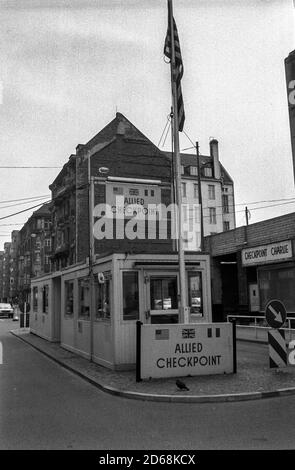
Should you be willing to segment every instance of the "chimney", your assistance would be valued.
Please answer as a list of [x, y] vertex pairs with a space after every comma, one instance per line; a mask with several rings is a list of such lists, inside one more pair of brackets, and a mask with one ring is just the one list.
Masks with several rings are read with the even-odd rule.
[[214, 176], [216, 179], [220, 179], [221, 177], [220, 164], [219, 159], [218, 142], [216, 139], [212, 139], [210, 142], [210, 154], [213, 160]]

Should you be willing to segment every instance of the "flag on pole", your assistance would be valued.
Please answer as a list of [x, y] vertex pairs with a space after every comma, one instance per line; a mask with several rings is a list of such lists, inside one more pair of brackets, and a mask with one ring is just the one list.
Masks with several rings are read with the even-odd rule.
[[[171, 66], [173, 67], [172, 74], [173, 79], [176, 83], [177, 97], [178, 128], [181, 133], [183, 129], [185, 118], [184, 107], [181, 86], [181, 81], [183, 74], [183, 66], [180, 47], [179, 39], [176, 24], [173, 17], [173, 35], [174, 41], [172, 41], [171, 28], [171, 19], [170, 5], [168, 1], [168, 27], [165, 41], [164, 50], [164, 55], [172, 61], [174, 55], [174, 64], [172, 62]], [[172, 50], [174, 44], [174, 54]]]

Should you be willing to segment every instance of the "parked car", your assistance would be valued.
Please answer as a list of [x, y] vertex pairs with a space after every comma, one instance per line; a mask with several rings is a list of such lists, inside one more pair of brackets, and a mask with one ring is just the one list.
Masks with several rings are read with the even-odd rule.
[[14, 311], [11, 305], [12, 304], [6, 303], [0, 303], [0, 316], [5, 316], [9, 318], [11, 318], [13, 317], [13, 313]]

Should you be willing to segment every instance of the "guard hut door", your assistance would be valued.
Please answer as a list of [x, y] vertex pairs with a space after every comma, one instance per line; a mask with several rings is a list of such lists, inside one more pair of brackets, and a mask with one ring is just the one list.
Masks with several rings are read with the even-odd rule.
[[250, 308], [250, 312], [258, 312], [260, 308], [258, 284], [249, 284], [249, 298]]
[[144, 273], [145, 283], [145, 293], [144, 297], [145, 305], [145, 319], [146, 323], [156, 324], [167, 323], [179, 323], [178, 300], [178, 288], [179, 284], [178, 279], [178, 274], [175, 272], [168, 272], [150, 271]]

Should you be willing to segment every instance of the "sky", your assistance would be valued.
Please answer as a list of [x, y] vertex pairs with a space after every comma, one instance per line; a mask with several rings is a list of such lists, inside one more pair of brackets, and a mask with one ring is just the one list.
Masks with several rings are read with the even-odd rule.
[[[50, 199], [49, 186], [79, 143], [85, 143], [114, 118], [117, 111], [122, 113], [157, 146], [165, 127], [171, 106], [170, 67], [164, 62], [163, 49], [167, 26], [167, 1], [162, 0], [0, 0], [0, 250], [5, 241], [9, 241], [11, 230], [20, 229], [34, 209], [5, 219], [1, 218], [37, 204], [42, 200]], [[191, 142], [199, 141], [201, 154], [209, 154], [209, 140], [213, 137], [219, 141], [220, 160], [234, 180], [237, 226], [245, 224], [244, 207], [249, 206], [252, 223], [295, 211], [294, 183], [284, 65], [284, 59], [295, 47], [295, 21], [293, 1], [286, 0], [173, 0], [173, 7], [179, 35], [184, 69], [182, 88], [186, 118], [184, 132], [180, 134], [180, 150], [191, 147]], [[52, 168], [2, 168], [5, 166], [47, 166]], [[160, 149], [170, 150], [170, 136]], [[32, 198], [25, 201], [14, 200]]]

